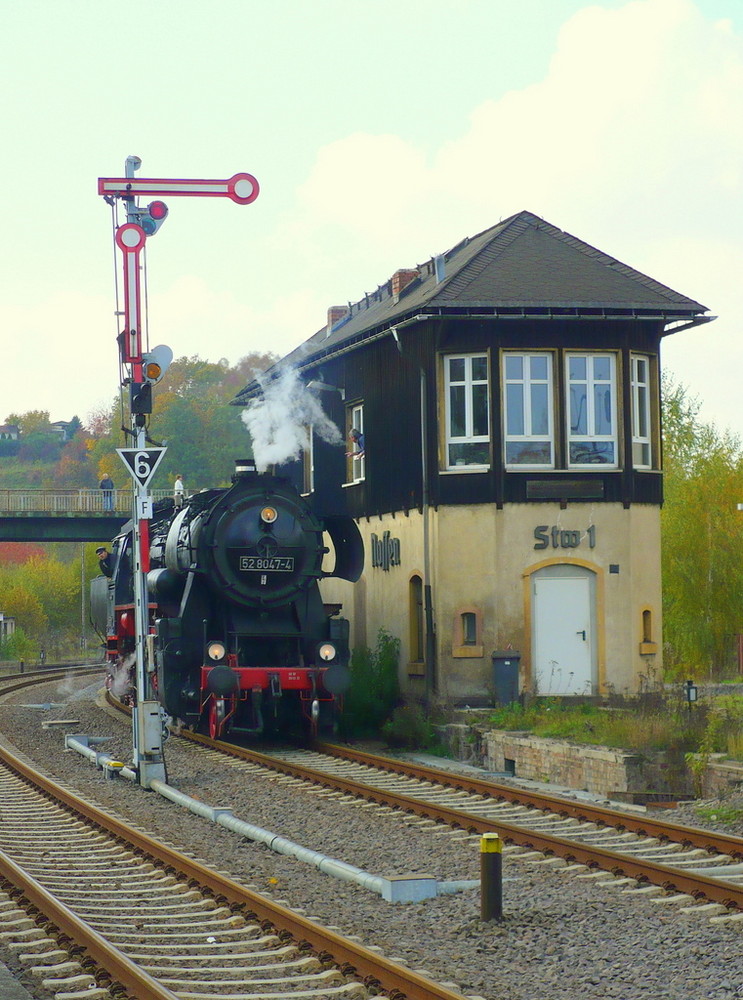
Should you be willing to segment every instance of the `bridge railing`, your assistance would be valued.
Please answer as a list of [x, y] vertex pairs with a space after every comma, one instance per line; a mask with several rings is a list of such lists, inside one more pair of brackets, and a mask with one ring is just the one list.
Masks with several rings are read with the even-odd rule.
[[[110, 498], [104, 495], [100, 489], [14, 489], [0, 488], [0, 514], [26, 514], [39, 513], [68, 514], [113, 513], [127, 515], [132, 511], [133, 493], [131, 489], [113, 490]], [[166, 497], [172, 497], [172, 490], [153, 490], [150, 495], [154, 501]]]

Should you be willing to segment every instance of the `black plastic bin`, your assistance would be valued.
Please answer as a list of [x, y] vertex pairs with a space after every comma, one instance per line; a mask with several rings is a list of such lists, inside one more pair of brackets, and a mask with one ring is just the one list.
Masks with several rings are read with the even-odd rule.
[[519, 676], [520, 652], [512, 650], [494, 651], [492, 655], [494, 701], [496, 705], [508, 705], [515, 702], [519, 702]]

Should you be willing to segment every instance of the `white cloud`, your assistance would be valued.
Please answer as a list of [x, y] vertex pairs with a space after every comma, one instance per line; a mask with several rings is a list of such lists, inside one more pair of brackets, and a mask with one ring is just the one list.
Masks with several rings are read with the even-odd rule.
[[[297, 212], [281, 230], [318, 288], [329, 288], [337, 262], [343, 260], [344, 294], [356, 297], [400, 268], [416, 263], [522, 209], [528, 209], [710, 307], [722, 317], [704, 332], [728, 359], [737, 350], [737, 329], [743, 320], [738, 288], [741, 262], [743, 127], [743, 45], [727, 21], [709, 21], [691, 0], [635, 0], [618, 9], [587, 6], [562, 26], [555, 53], [543, 81], [480, 104], [469, 116], [467, 129], [427, 158], [419, 148], [397, 136], [356, 133], [322, 148], [299, 195]], [[694, 380], [716, 419], [743, 428], [736, 410], [722, 408], [718, 382], [701, 382], [694, 348], [668, 351], [682, 381]], [[735, 398], [730, 368], [726, 396]], [[358, 280], [349, 285], [348, 274], [358, 271]]]

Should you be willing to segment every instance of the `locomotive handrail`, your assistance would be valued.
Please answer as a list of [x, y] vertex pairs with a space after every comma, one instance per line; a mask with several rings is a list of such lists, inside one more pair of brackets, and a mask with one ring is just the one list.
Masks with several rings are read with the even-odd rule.
[[[50, 513], [54, 514], [129, 513], [132, 507], [133, 493], [131, 489], [114, 489], [110, 498], [105, 496], [100, 488], [58, 489], [20, 489], [0, 488], [0, 513], [7, 514]], [[173, 496], [172, 490], [151, 490], [151, 496], [154, 501]]]

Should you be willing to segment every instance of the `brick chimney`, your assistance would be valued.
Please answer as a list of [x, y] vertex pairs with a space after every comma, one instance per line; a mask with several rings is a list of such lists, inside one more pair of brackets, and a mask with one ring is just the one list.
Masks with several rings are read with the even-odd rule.
[[400, 292], [413, 280], [418, 277], [419, 273], [417, 269], [400, 269], [394, 273], [391, 279], [391, 292], [392, 296], [399, 296]]
[[348, 314], [348, 306], [330, 306], [327, 311], [327, 319], [326, 336], [329, 336], [334, 325]]

